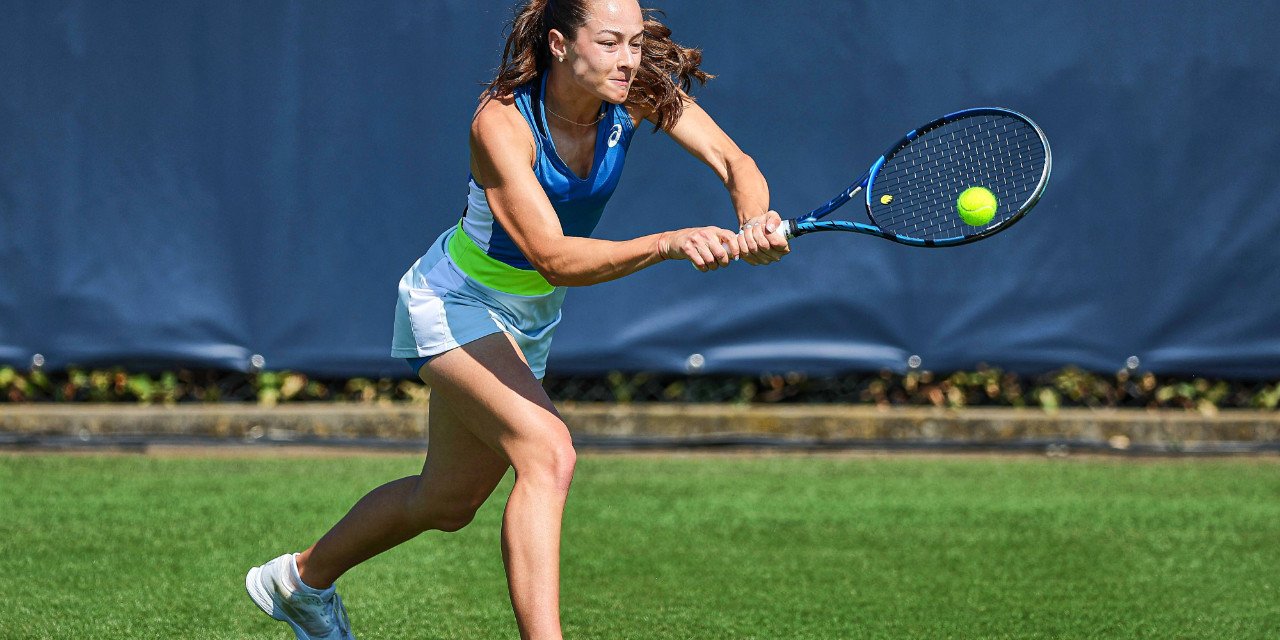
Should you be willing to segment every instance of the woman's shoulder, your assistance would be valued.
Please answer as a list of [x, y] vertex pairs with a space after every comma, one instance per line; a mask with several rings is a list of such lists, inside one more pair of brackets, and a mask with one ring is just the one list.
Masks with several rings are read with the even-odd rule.
[[515, 96], [509, 94], [505, 95], [487, 95], [482, 97], [473, 117], [472, 126], [472, 135], [491, 132], [502, 132], [514, 127], [528, 129], [524, 124], [524, 119], [519, 110]]
[[488, 95], [483, 97], [473, 117], [470, 129], [471, 146], [486, 148], [496, 153], [500, 149], [509, 151], [515, 149], [535, 151], [537, 143], [518, 107], [514, 95]]
[[[519, 116], [522, 108], [527, 109], [533, 82], [517, 86], [509, 91], [499, 92], [492, 88], [487, 89], [480, 95], [475, 117], [479, 118], [482, 114], [505, 113], [509, 115]], [[490, 114], [485, 117], [492, 117]]]

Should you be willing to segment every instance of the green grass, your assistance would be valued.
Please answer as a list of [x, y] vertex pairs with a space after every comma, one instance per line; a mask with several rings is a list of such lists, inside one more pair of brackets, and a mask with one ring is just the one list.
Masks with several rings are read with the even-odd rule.
[[[582, 456], [566, 517], [563, 570], [563, 614], [567, 638], [721, 638], [1264, 638], [1280, 633], [1280, 466], [1273, 460], [1048, 460], [1021, 458], [891, 458], [784, 456]], [[419, 469], [418, 456], [316, 458], [194, 458], [142, 456], [0, 455], [0, 638], [288, 638], [287, 628], [259, 614], [243, 593], [243, 572], [251, 565], [309, 544], [369, 488]], [[339, 583], [360, 638], [515, 638], [498, 549], [498, 526], [510, 476], [472, 525], [458, 534], [429, 533], [356, 569]]]

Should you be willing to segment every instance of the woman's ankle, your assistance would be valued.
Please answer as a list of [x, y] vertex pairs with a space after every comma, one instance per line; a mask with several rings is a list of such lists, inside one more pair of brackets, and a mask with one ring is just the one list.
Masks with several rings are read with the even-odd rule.
[[295, 555], [294, 557], [299, 579], [304, 586], [314, 590], [321, 591], [329, 588], [333, 583], [333, 579], [328, 579], [314, 571], [310, 565], [311, 549], [308, 549]]

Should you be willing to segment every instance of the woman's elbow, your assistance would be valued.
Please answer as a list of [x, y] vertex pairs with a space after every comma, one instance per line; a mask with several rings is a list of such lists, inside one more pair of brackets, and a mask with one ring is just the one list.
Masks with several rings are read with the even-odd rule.
[[557, 256], [551, 255], [541, 255], [530, 258], [530, 263], [539, 274], [551, 285], [556, 287], [583, 286], [591, 283], [585, 282], [581, 274], [574, 273], [565, 262]]
[[555, 287], [559, 287], [578, 286], [578, 284], [571, 275], [559, 271], [544, 269], [538, 269], [539, 272], [548, 283]]
[[550, 285], [557, 287], [574, 287], [589, 286], [597, 283], [597, 280], [593, 278], [588, 274], [570, 274], [551, 272], [540, 272]]

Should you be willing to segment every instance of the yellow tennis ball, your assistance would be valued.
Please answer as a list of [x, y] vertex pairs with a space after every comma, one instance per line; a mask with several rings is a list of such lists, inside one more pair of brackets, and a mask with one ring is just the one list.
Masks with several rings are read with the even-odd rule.
[[991, 191], [983, 187], [975, 186], [964, 190], [957, 199], [957, 209], [960, 216], [966, 224], [973, 226], [983, 226], [990, 222], [994, 217], [998, 207], [998, 201]]
[[893, 199], [893, 195], [889, 194], [884, 194], [880, 199], [880, 203], [883, 205], [888, 205], [892, 203]]

